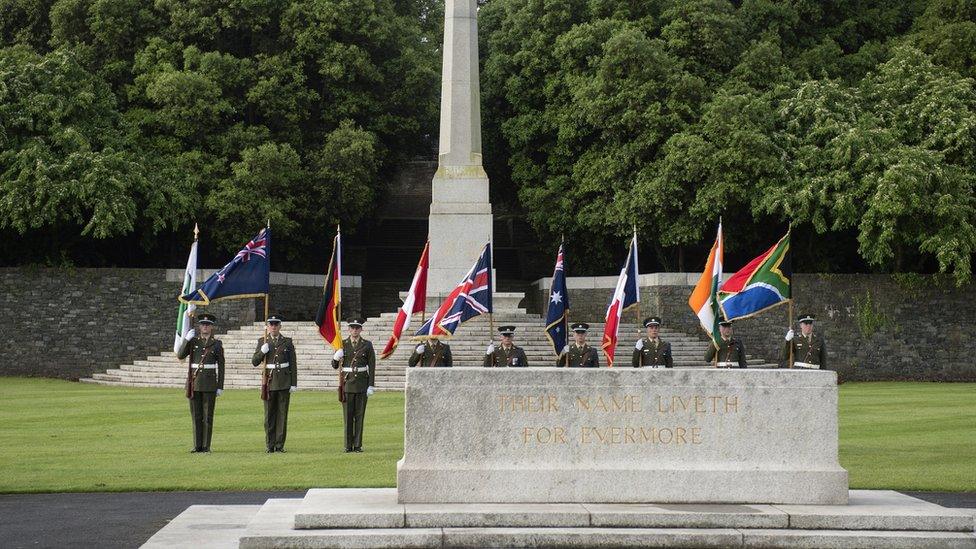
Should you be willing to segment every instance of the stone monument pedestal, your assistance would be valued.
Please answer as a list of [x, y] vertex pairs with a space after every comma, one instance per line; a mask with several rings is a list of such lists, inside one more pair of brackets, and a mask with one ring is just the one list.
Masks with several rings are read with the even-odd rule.
[[848, 496], [847, 472], [838, 464], [837, 389], [834, 371], [686, 369], [566, 369], [554, 368], [504, 369], [411, 369], [407, 376], [404, 457], [398, 464], [398, 500], [402, 503], [717, 503], [845, 504]]

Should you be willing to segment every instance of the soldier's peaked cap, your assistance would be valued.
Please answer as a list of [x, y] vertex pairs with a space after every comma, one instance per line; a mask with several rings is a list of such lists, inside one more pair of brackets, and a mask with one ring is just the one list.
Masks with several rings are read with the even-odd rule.
[[722, 320], [718, 323], [722, 326], [731, 326], [733, 325], [733, 321], [729, 320]]
[[589, 325], [586, 323], [579, 322], [581, 323], [576, 323], [572, 324], [572, 329], [574, 332], [585, 333], [589, 330]]
[[804, 314], [806, 315], [801, 315], [799, 318], [799, 322], [804, 323], [811, 323], [816, 319], [815, 315], [809, 314]]
[[198, 323], [201, 324], [211, 324], [211, 325], [216, 323], [217, 319], [215, 315], [210, 313], [203, 313], [198, 316]]
[[515, 331], [516, 327], [513, 325], [508, 325], [504, 326], [500, 326], [497, 330], [503, 335], [513, 335]]
[[353, 327], [362, 327], [366, 320], [360, 317], [353, 317], [348, 319], [347, 324]]
[[656, 316], [652, 316], [645, 319], [643, 323], [644, 327], [655, 326], [659, 326], [661, 323], [661, 318]]
[[268, 317], [267, 322], [270, 324], [280, 324], [282, 321], [282, 317], [276, 314], [272, 314], [272, 315]]

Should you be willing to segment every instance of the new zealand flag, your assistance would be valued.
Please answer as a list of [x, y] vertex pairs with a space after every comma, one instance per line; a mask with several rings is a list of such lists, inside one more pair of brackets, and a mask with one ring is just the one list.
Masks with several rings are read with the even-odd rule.
[[229, 263], [212, 275], [196, 290], [179, 298], [180, 302], [202, 305], [207, 305], [218, 300], [255, 297], [263, 297], [269, 293], [270, 265], [270, 228], [265, 228], [253, 239], [244, 246]]

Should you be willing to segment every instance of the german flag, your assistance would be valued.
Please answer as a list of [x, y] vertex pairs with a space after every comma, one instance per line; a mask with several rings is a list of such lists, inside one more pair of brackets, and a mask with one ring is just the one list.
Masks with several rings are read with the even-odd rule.
[[340, 327], [341, 303], [341, 245], [340, 234], [337, 228], [337, 233], [335, 237], [333, 250], [326, 274], [322, 300], [317, 312], [315, 322], [323, 339], [336, 350], [342, 348], [342, 343]]

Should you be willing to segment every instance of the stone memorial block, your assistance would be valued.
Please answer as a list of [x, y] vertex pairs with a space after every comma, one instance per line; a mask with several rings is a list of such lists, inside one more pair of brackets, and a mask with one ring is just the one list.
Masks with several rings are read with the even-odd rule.
[[548, 368], [510, 369], [409, 369], [406, 387], [404, 458], [398, 463], [398, 498], [401, 503], [536, 503], [597, 502], [630, 503], [754, 503], [846, 504], [849, 478], [838, 462], [837, 389], [834, 371], [689, 369], [570, 369]]

